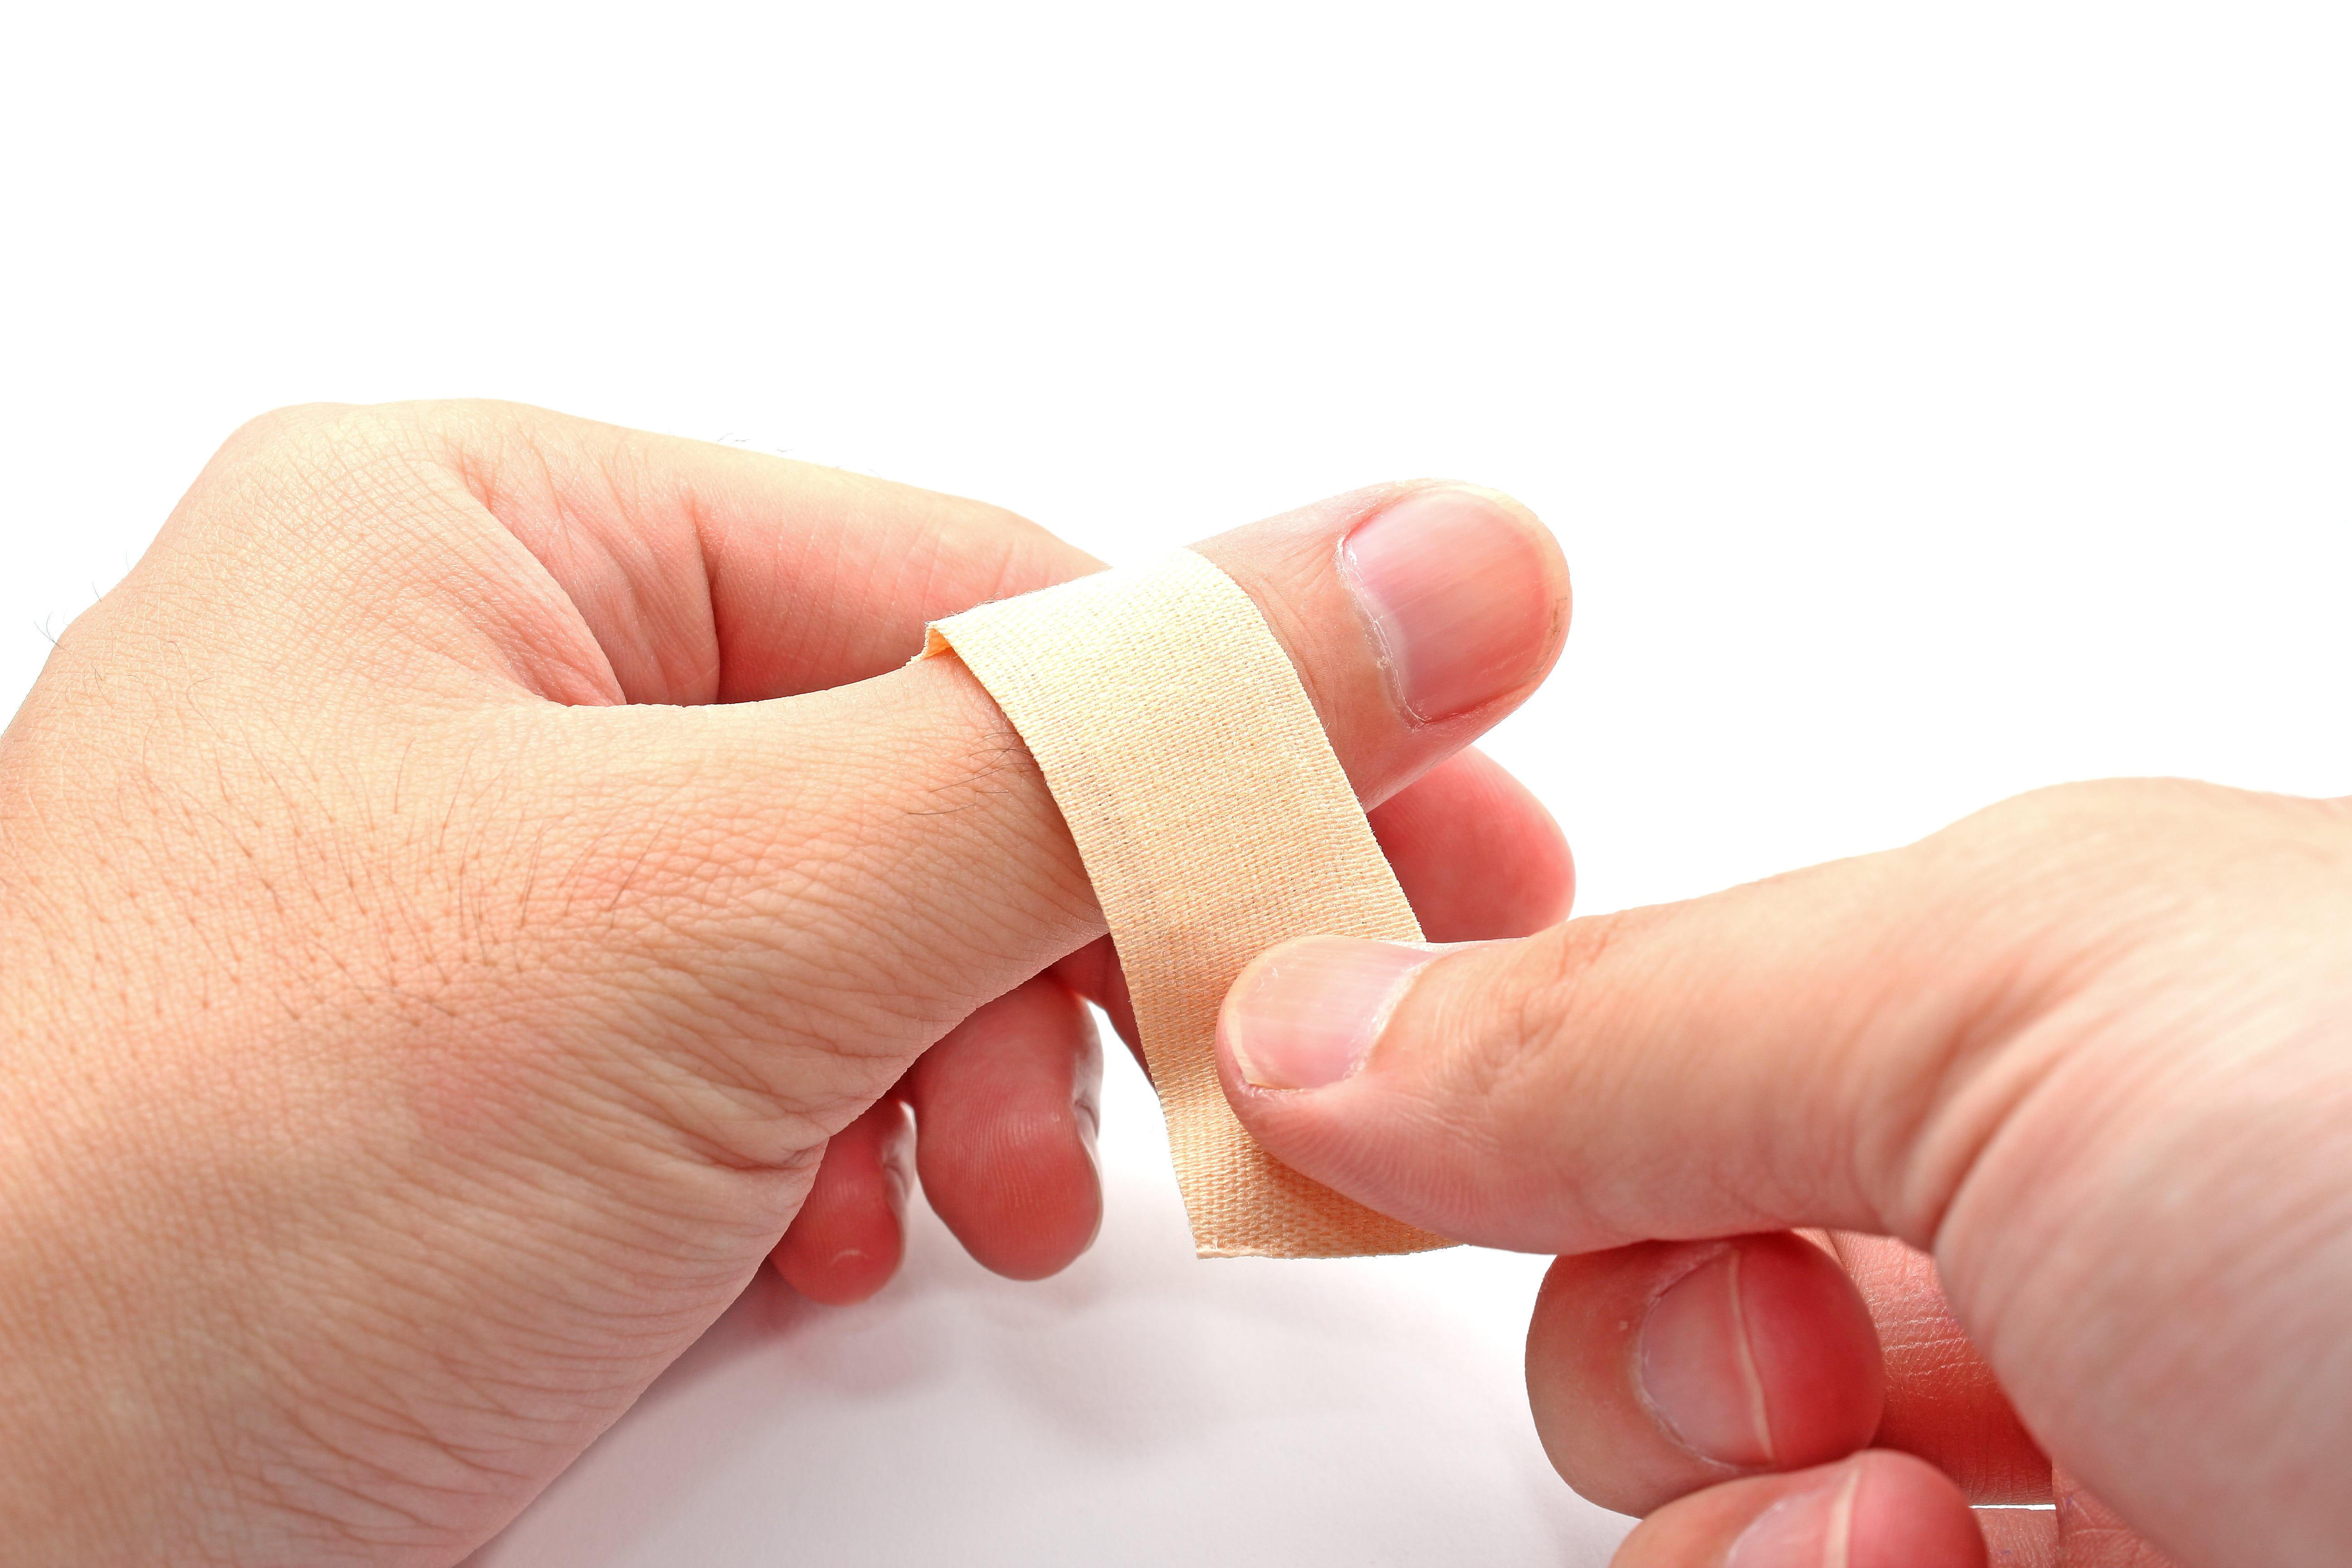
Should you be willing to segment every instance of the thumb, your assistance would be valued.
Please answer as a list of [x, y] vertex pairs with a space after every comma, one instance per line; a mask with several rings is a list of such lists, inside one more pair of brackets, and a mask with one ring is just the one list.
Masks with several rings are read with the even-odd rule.
[[1579, 1253], [1640, 1240], [1704, 1237], [1813, 1226], [1896, 1235], [1927, 1247], [1969, 1164], [2050, 1062], [2091, 952], [2113, 936], [2083, 916], [2085, 866], [2101, 853], [2090, 827], [2068, 840], [2026, 820], [2049, 811], [2012, 803], [1906, 849], [1832, 864], [1687, 902], [1577, 920], [1520, 941], [1430, 949], [1313, 937], [1264, 953], [1234, 984], [1220, 1020], [1221, 1070], [1237, 1115], [1272, 1152], [1302, 1172], [1386, 1213], [1465, 1241], [1529, 1250]]
[[[618, 917], [596, 936], [635, 982], [651, 958], [658, 984], [692, 991], [685, 1043], [700, 1052], [716, 1037], [725, 1072], [808, 1105], [827, 1130], [888, 1086], [915, 1057], [969, 1013], [1103, 933], [1104, 923], [1073, 840], [1022, 740], [971, 673], [944, 657], [845, 686], [757, 704], [577, 710], [563, 721], [580, 748], [563, 768], [585, 799], [568, 813], [571, 831], [600, 844]], [[1567, 569], [1549, 533], [1514, 501], [1456, 484], [1403, 484], [1361, 491], [1234, 531], [1197, 546], [1252, 597], [1289, 658], [1360, 798], [1376, 805], [1458, 751], [1531, 692], [1558, 656], [1566, 629]], [[715, 987], [730, 1005], [721, 1016], [700, 1004]]]

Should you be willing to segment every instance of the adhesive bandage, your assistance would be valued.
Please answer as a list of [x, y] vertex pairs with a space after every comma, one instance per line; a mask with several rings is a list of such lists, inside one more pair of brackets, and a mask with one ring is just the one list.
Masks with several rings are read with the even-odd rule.
[[1150, 567], [1108, 572], [960, 614], [930, 627], [922, 658], [953, 651], [988, 691], [1027, 745], [1074, 837], [1121, 959], [1146, 1058], [1165, 1114], [1177, 1177], [1201, 1257], [1331, 1257], [1415, 1251], [1449, 1245], [1445, 1239], [1370, 1211], [1297, 1173], [1264, 1152], [1235, 1120], [1218, 1082], [1213, 1045], [1217, 1013], [1230, 984], [1253, 957], [1283, 941], [1317, 933], [1417, 942], [1422, 933], [1289, 661], [1248, 595], [1202, 556], [1183, 550]]

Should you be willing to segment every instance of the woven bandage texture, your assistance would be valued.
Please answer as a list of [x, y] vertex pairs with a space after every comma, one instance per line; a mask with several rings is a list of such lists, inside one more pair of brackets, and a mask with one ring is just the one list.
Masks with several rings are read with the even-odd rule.
[[1076, 843], [1122, 963], [1147, 1063], [1164, 1110], [1176, 1174], [1201, 1257], [1335, 1257], [1407, 1252], [1450, 1245], [1445, 1239], [1369, 1210], [1281, 1164], [1255, 1144], [1234, 1117], [1218, 1082], [1213, 1041], [1220, 1004], [1242, 968], [1269, 946], [1313, 933], [1417, 942], [1422, 933], [1289, 661], [1247, 594], [1202, 555], [1183, 550], [1150, 567], [1108, 572], [975, 609], [933, 625], [921, 658], [952, 651], [982, 683], [1027, 745]]

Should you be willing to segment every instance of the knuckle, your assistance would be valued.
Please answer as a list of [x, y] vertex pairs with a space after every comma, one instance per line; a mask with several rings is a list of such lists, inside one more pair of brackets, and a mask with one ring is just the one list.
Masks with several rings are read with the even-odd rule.
[[2217, 901], [2234, 906], [2308, 886], [2340, 887], [2352, 862], [2352, 816], [2337, 803], [2263, 794], [2189, 780], [2152, 777], [2063, 784], [2031, 792], [1988, 808], [1921, 843], [1932, 875], [1959, 900], [2006, 924], [2047, 931], [2055, 922], [2072, 926], [2114, 924], [2145, 932], [2164, 927], [2177, 917], [2207, 918]]
[[1599, 1055], [1565, 1049], [1566, 1040], [1595, 1037], [1617, 1005], [1610, 975], [1612, 955], [1637, 933], [1670, 917], [1664, 910], [1636, 910], [1568, 922], [1520, 942], [1511, 952], [1508, 973], [1499, 986], [1476, 988], [1454, 998], [1455, 1016], [1447, 1020], [1452, 1047], [1444, 1063], [1447, 1092], [1461, 1100], [1499, 1106], [1522, 1102], [1541, 1079], [1541, 1101], [1553, 1101], [1566, 1086], [1560, 1082], [1589, 1070]]
[[276, 452], [307, 438], [308, 434], [333, 421], [348, 405], [321, 403], [283, 405], [250, 418], [230, 434], [222, 450], [261, 455]]
[[413, 443], [404, 442], [398, 424], [375, 408], [312, 404], [263, 414], [233, 434], [191, 492], [199, 521], [232, 534], [301, 535], [318, 532], [322, 523], [341, 522], [355, 510], [380, 510], [394, 487], [387, 483], [387, 470], [413, 455]]
[[412, 489], [418, 471], [434, 466], [464, 474], [469, 453], [495, 453], [510, 441], [530, 437], [532, 409], [488, 400], [441, 400], [383, 405], [309, 404], [286, 406], [257, 416], [231, 434], [201, 484], [241, 481], [280, 495], [317, 501], [381, 500], [389, 478], [405, 481], [392, 488]]
[[1619, 1006], [1615, 974], [1620, 958], [1636, 941], [1647, 939], [1677, 919], [1675, 906], [1660, 906], [1573, 921], [1538, 934], [1525, 944], [1529, 973], [1516, 999], [1517, 1023], [1530, 1039], [1555, 1037], [1567, 1020], [1604, 1017]]
[[975, 586], [980, 590], [977, 602], [989, 602], [1048, 587], [1092, 569], [1096, 563], [1046, 529], [1006, 509], [958, 498], [943, 498], [929, 510], [928, 525], [911, 542], [929, 585], [925, 602], [947, 603], [971, 599]]

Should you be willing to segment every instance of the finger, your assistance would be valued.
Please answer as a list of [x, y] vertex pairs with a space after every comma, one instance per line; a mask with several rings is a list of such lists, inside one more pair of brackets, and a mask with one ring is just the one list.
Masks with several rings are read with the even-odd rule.
[[[871, 1099], [980, 1001], [1003, 993], [1103, 932], [1102, 918], [1066, 826], [1021, 741], [977, 682], [953, 658], [937, 658], [850, 687], [768, 704], [677, 709], [541, 710], [533, 716], [576, 751], [560, 764], [574, 798], [562, 816], [567, 841], [587, 840], [593, 879], [614, 885], [612, 930], [586, 939], [630, 974], [669, 993], [686, 987], [683, 1036], [697, 1077], [790, 1102], [822, 1131]], [[1549, 534], [1522, 510], [1485, 492], [1449, 485], [1385, 487], [1241, 530], [1203, 546], [1268, 615], [1360, 795], [1376, 805], [1458, 750], [1530, 691], [1558, 654], [1565, 616], [1565, 571]], [[688, 1127], [689, 1137], [721, 1141], [730, 1158], [773, 1159], [741, 1142], [739, 1129]], [[690, 992], [715, 986], [725, 993], [716, 1017]]]
[[[2325, 963], [2281, 971], [2271, 956], [2279, 931], [2334, 930], [2341, 916], [2339, 806], [2154, 781], [2073, 786], [2011, 801], [1904, 850], [1846, 861], [1675, 906], [1571, 921], [1526, 941], [1428, 952], [1322, 941], [1287, 944], [1258, 959], [1229, 994], [1220, 1026], [1226, 1088], [1239, 1115], [1276, 1157], [1372, 1206], [1464, 1240], [1556, 1252], [1809, 1225], [1895, 1236], [1937, 1257], [1956, 1308], [2035, 1431], [2159, 1540], [2212, 1542], [2277, 1422], [2307, 1391], [2276, 1377], [2249, 1400], [2250, 1362], [2179, 1311], [2184, 1257], [2217, 1243], [2188, 1215], [2242, 1208], [2242, 1173], [2268, 1170], [2338, 1109], [2326, 1075], [2260, 1029], [2247, 1061], [2206, 1048], [2273, 1006], [2306, 1017]], [[2315, 1519], [2288, 1505], [2319, 1494], [2279, 1490], [2269, 1499], [2282, 1530]], [[2222, 1322], [2256, 1298], [2215, 1287], [2205, 1316]], [[2142, 1184], [2161, 1179], [2167, 1202], [2148, 1208]], [[2137, 1223], [2142, 1245], [2105, 1245]]]
[[1515, 500], [1463, 485], [1379, 486], [1223, 534], [1196, 547], [1249, 592], [1288, 655], [1359, 796], [1373, 807], [1462, 748], [1523, 700], [1548, 674], [1565, 639], [1570, 605], [1567, 567], [1548, 531]]
[[929, 1204], [975, 1259], [997, 1273], [1022, 1279], [1042, 1279], [1065, 1268], [1091, 1244], [1102, 1217], [1102, 1196], [1094, 1147], [1098, 1123], [1101, 1047], [1084, 1005], [1061, 980], [1041, 975], [974, 1013], [919, 1058], [904, 1084], [918, 1122], [917, 1165]]
[[[158, 544], [169, 555], [193, 533], [207, 571], [236, 585], [240, 599], [281, 589], [286, 615], [341, 646], [375, 628], [462, 657], [543, 695], [572, 702], [734, 702], [821, 689], [881, 674], [911, 656], [929, 619], [1100, 568], [1092, 558], [1001, 508], [730, 447], [639, 432], [514, 404], [472, 401], [288, 410], [255, 422], [223, 447]], [[372, 614], [383, 603], [404, 605], [397, 621]]]
[[1527, 936], [1565, 919], [1572, 899], [1575, 875], [1568, 844], [1545, 806], [1506, 769], [1473, 747], [1454, 754], [1370, 812], [1371, 826], [1428, 940], [1443, 943]]
[[1440, 952], [1318, 938], [1265, 954], [1237, 981], [1222, 1016], [1229, 1091], [1244, 1121], [1279, 1158], [1365, 1203], [1464, 1240], [1571, 1253], [1642, 1240], [1819, 1226], [1927, 1240], [2015, 1079], [1996, 1075], [1980, 1094], [1948, 1094], [2070, 984], [2080, 935], [1990, 917], [1983, 847], [1959, 837], [1817, 868], [1675, 906], [1572, 921], [1518, 942], [1479, 944]]
[[779, 1274], [803, 1296], [826, 1304], [845, 1305], [866, 1300], [888, 1282], [902, 1260], [914, 1131], [904, 1101], [887, 1095], [831, 1138], [808, 1195], [770, 1257]]
[[2079, 1480], [2061, 1468], [2054, 1475], [2056, 1507], [2054, 1511], [2058, 1560], [2063, 1568], [2174, 1568], [2174, 1561], [2147, 1542], [2117, 1513], [2083, 1487]]
[[1645, 1513], [1677, 1497], [1740, 1475], [1803, 1469], [1867, 1447], [1880, 1417], [1885, 1383], [1870, 1319], [1850, 1280], [1832, 1257], [1785, 1232], [1706, 1243], [1654, 1243], [1557, 1260], [1539, 1292], [1527, 1343], [1527, 1376], [1538, 1431], [1555, 1467], [1580, 1494], [1620, 1512]]
[[1613, 1568], [1985, 1568], [1985, 1542], [1965, 1500], [1948, 1478], [1912, 1457], [1871, 1450], [1834, 1465], [1790, 1475], [1737, 1480], [1693, 1494], [1652, 1514], [1628, 1536], [1613, 1560]]
[[1148, 1075], [1150, 1067], [1144, 1060], [1131, 998], [1114, 947], [1108, 935], [1090, 941], [1055, 963], [1049, 971], [1082, 998], [1102, 1008], [1121, 1039]]
[[[1441, 942], [1529, 935], [1566, 917], [1572, 897], [1575, 873], [1568, 844], [1542, 804], [1507, 771], [1474, 747], [1439, 763], [1368, 814], [1373, 831], [1427, 937]], [[1083, 996], [1104, 1008], [1132, 1051], [1139, 1048], [1124, 980], [1108, 939], [1100, 939], [1062, 961], [1055, 970]]]
[[1949, 1474], [1973, 1503], [2002, 1505], [2045, 1503], [2052, 1500], [2050, 1461], [2026, 1430], [1979, 1349], [1958, 1323], [1946, 1299], [1934, 1261], [1927, 1255], [1891, 1238], [1837, 1232], [1826, 1238], [1867, 1305], [1886, 1369], [1886, 1407], [1872, 1446], [1915, 1454]]

